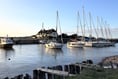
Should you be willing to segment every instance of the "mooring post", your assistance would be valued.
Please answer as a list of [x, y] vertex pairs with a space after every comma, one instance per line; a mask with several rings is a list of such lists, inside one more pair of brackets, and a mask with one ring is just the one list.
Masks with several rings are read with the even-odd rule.
[[45, 74], [46, 73], [40, 70], [39, 71], [39, 79], [46, 79]]
[[47, 77], [48, 79], [52, 79], [52, 74], [48, 73], [47, 72]]
[[76, 67], [76, 74], [80, 74], [80, 66], [78, 65], [74, 66]]
[[75, 68], [74, 64], [71, 64], [69, 65], [70, 69], [70, 74], [75, 74]]
[[[31, 79], [31, 76], [29, 74], [25, 74], [24, 79]], [[22, 79], [22, 76], [19, 75], [18, 79]]]
[[83, 65], [79, 65], [80, 69], [80, 74], [81, 72], [82, 71], [84, 67], [81, 66]]
[[114, 69], [113, 63], [110, 61], [111, 68]]
[[33, 70], [33, 79], [39, 79], [38, 72], [38, 70]]
[[62, 70], [62, 66], [61, 65], [57, 65], [59, 66], [56, 66], [56, 70]]
[[67, 72], [69, 71], [68, 65], [64, 65], [64, 71], [68, 71]]

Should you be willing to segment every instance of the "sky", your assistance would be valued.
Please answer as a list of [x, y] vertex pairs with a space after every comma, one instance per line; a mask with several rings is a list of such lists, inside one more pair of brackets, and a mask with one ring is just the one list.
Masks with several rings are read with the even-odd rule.
[[117, 11], [118, 5], [117, 6], [118, 0], [0, 0], [0, 36], [6, 36], [7, 34], [10, 36], [28, 36], [37, 34], [38, 31], [41, 30], [42, 26], [42, 21], [44, 24], [44, 28], [47, 29], [55, 28], [56, 24], [56, 11], [60, 12], [59, 13], [59, 17], [61, 29], [62, 32], [65, 33], [71, 34], [72, 33], [76, 33], [77, 27], [77, 12], [79, 11], [81, 19], [82, 21], [83, 13], [83, 6], [84, 8], [85, 14], [88, 25], [89, 23], [88, 16], [90, 12], [93, 19], [95, 26], [97, 21], [97, 19], [96, 21], [97, 16], [101, 18], [102, 17], [104, 21], [108, 21], [107, 22], [110, 26], [112, 34], [114, 38], [118, 38], [118, 16], [118, 9]]

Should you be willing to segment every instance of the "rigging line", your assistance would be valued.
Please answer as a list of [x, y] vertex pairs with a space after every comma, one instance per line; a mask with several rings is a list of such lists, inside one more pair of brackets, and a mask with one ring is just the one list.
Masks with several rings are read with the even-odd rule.
[[81, 18], [78, 10], [78, 18], [79, 24], [77, 25], [80, 25], [82, 36], [81, 41], [84, 41], [84, 28], [82, 26]]
[[89, 31], [90, 33], [89, 38], [90, 36], [90, 41], [92, 41], [91, 36], [92, 38], [92, 28], [91, 24], [92, 26], [91, 21], [91, 13], [89, 11], [89, 13], [90, 25]]
[[108, 24], [108, 30], [110, 37], [111, 40], [112, 38], [112, 36], [110, 28], [109, 29], [110, 24]]
[[91, 20], [94, 31], [95, 29], [96, 36], [98, 39], [98, 34], [97, 30], [98, 24], [96, 28], [92, 17], [91, 15]]
[[57, 33], [58, 25], [58, 10], [57, 12], [56, 23], [56, 31]]
[[79, 10], [77, 13], [77, 34], [78, 36], [79, 28]]
[[82, 36], [84, 36], [84, 32], [82, 26], [81, 18], [78, 10], [78, 16], [79, 20], [78, 18], [79, 22], [81, 28]]
[[85, 17], [84, 6], [83, 9], [83, 41], [85, 41]]
[[105, 38], [104, 29], [103, 30], [104, 26], [103, 19], [102, 17], [100, 22], [100, 18], [99, 20], [101, 32], [103, 36], [103, 38]]
[[104, 27], [106, 35], [106, 39], [108, 39], [108, 31], [106, 26], [107, 26], [106, 20], [104, 23]]
[[63, 43], [62, 31], [61, 30], [60, 21], [58, 11], [57, 12], [57, 25], [56, 23], [57, 29], [59, 26], [61, 38], [61, 42]]

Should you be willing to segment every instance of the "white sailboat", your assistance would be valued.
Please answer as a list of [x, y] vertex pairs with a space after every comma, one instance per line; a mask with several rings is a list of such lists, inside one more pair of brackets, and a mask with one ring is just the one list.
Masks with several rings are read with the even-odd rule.
[[79, 48], [83, 48], [84, 44], [80, 41], [74, 41], [76, 42], [71, 41], [73, 42], [68, 42], [67, 45], [67, 47]]
[[[90, 13], [89, 12], [90, 24], [90, 33], [89, 38], [90, 38], [86, 43], [85, 41], [85, 46], [88, 47], [103, 47], [106, 43], [106, 41], [98, 40], [94, 40], [94, 41], [91, 39], [92, 35], [92, 24], [91, 26], [92, 22], [92, 18]], [[102, 25], [99, 25], [101, 28], [101, 33], [103, 37], [104, 35], [103, 30], [101, 26]], [[97, 26], [98, 28], [98, 22], [99, 20], [97, 16]], [[98, 39], [98, 34], [96, 34], [97, 36]], [[94, 30], [95, 28], [93, 24]]]
[[[97, 41], [95, 41], [90, 40], [86, 42], [85, 45], [87, 47], [105, 47], [114, 46], [115, 43], [111, 42], [107, 40], [95, 40]], [[103, 28], [101, 25], [99, 25], [100, 27], [102, 36], [105, 37], [105, 35], [103, 31]], [[106, 37], [108, 40], [108, 33], [107, 33], [106, 25], [103, 27], [105, 27], [104, 29], [105, 29]], [[99, 18], [97, 16], [97, 28], [98, 26]], [[109, 32], [111, 30], [109, 29], [108, 29]], [[90, 25], [91, 27], [91, 23], [90, 21]], [[89, 34], [92, 35], [92, 34], [93, 33]], [[98, 34], [97, 37], [98, 39]], [[91, 14], [90, 17], [91, 18]], [[91, 21], [91, 19], [89, 20]], [[92, 32], [92, 29], [91, 30]]]
[[63, 45], [62, 44], [57, 42], [58, 41], [52, 41], [46, 44], [45, 45], [46, 48], [50, 48], [57, 49], [61, 49]]
[[[96, 40], [93, 41], [91, 38], [92, 38], [92, 19], [91, 14], [89, 12], [90, 25], [89, 33], [90, 31], [89, 38], [89, 39], [86, 43], [85, 41], [85, 46], [88, 47], [95, 47], [99, 46], [100, 43]], [[98, 37], [97, 31], [96, 33], [97, 37]], [[94, 23], [93, 25], [94, 27]], [[95, 29], [96, 28], [94, 28], [94, 29]]]
[[[61, 49], [63, 47], [63, 42], [62, 43], [59, 43], [59, 42], [58, 43], [56, 39], [54, 39], [49, 42], [45, 44], [45, 46], [46, 48], [52, 48], [52, 49]], [[57, 11], [56, 31], [59, 23], [61, 23], [59, 21], [58, 11]], [[62, 29], [60, 28], [60, 30]], [[63, 38], [61, 37], [61, 38]], [[62, 40], [62, 39], [61, 40]]]
[[[110, 36], [109, 40], [110, 39], [112, 39], [112, 35], [108, 24], [108, 33]], [[110, 42], [109, 46], [110, 45], [111, 46], [115, 46], [115, 43], [114, 42]]]
[[[84, 42], [80, 41], [79, 42], [76, 38], [76, 41], [73, 41], [67, 42], [67, 47], [78, 48], [83, 48], [84, 46]], [[77, 25], [77, 35], [78, 33], [78, 19], [80, 19], [79, 12], [78, 12]], [[81, 23], [81, 22], [80, 21], [80, 23]]]

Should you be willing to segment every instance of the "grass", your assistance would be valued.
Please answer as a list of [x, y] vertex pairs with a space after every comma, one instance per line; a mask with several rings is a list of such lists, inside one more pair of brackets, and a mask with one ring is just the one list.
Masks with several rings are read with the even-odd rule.
[[118, 79], [118, 69], [83, 69], [83, 70], [80, 74], [73, 77], [68, 77], [65, 79]]

